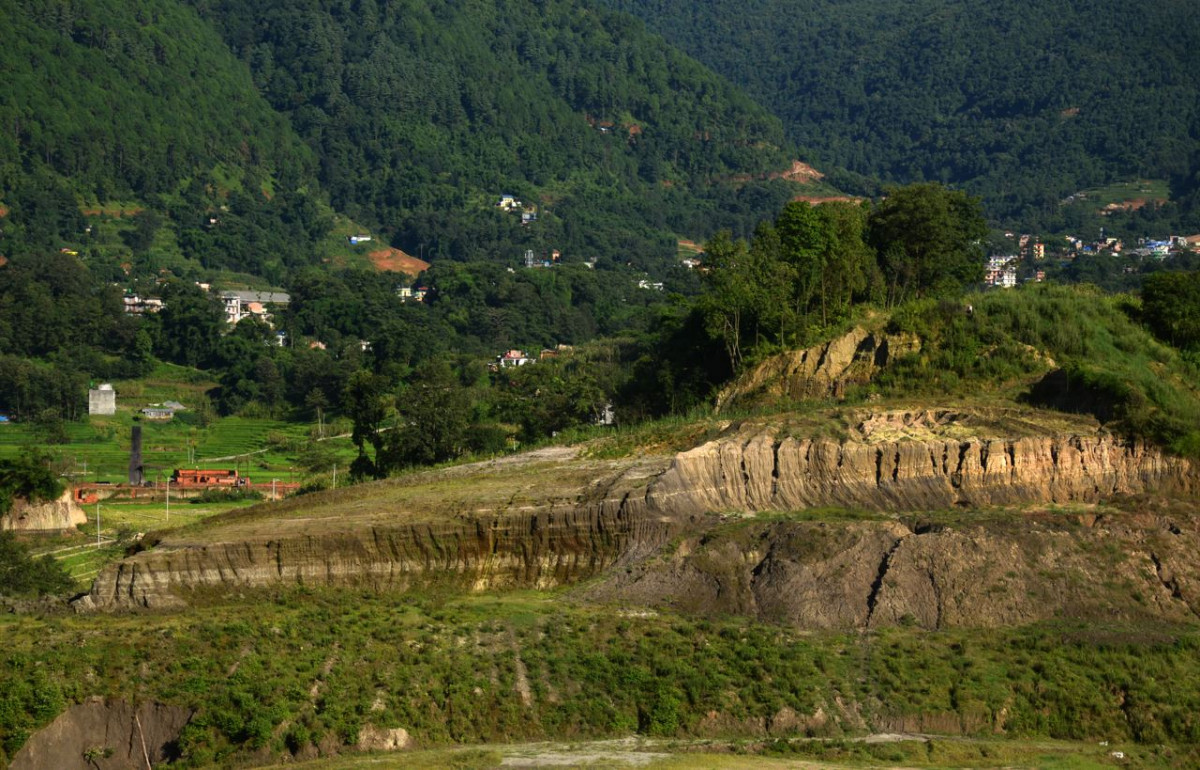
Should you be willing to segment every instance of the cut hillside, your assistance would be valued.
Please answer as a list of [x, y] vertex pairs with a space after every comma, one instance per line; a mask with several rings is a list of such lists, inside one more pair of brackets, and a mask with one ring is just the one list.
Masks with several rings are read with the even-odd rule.
[[772, 356], [743, 373], [717, 394], [718, 410], [785, 408], [806, 400], [834, 399], [856, 403], [877, 398], [908, 399], [937, 404], [949, 399], [983, 405], [1019, 402], [1092, 416], [1129, 440], [1149, 440], [1183, 456], [1200, 457], [1200, 374], [1190, 360], [1157, 339], [1136, 321], [1140, 309], [1130, 297], [1107, 295], [1091, 287], [1034, 286], [1011, 291], [970, 294], [957, 301], [921, 301], [898, 307], [889, 314], [864, 318], [852, 329], [812, 348]]
[[377, 270], [403, 273], [411, 278], [415, 278], [430, 267], [429, 263], [412, 256], [399, 249], [389, 247], [385, 249], [376, 250], [369, 253], [370, 262]]

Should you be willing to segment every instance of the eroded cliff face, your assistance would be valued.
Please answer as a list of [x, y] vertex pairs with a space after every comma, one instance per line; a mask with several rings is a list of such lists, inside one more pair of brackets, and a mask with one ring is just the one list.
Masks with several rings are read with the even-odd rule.
[[[269, 507], [242, 516], [260, 526], [239, 529], [236, 516], [202, 542], [174, 539], [104, 569], [77, 609], [170, 606], [185, 602], [189, 592], [292, 585], [356, 585], [396, 591], [436, 580], [469, 589], [557, 586], [596, 576], [619, 563], [630, 565], [717, 514], [797, 511], [820, 506], [891, 512], [982, 508], [997, 505], [1094, 501], [1153, 489], [1187, 493], [1197, 486], [1190, 463], [1114, 437], [1094, 426], [1059, 438], [1025, 434], [1022, 421], [1007, 416], [998, 423], [949, 412], [875, 413], [854, 422], [847, 441], [786, 436], [778, 425], [742, 427], [666, 461], [637, 460], [599, 476], [580, 473], [575, 456], [537, 467], [525, 480], [505, 486], [512, 499], [495, 502], [495, 514], [446, 498], [443, 513], [434, 510], [406, 518], [395, 492], [380, 486], [378, 499], [359, 489], [346, 519], [310, 520], [293, 512], [271, 524]], [[681, 572], [647, 580], [709, 587], [700, 604], [822, 627], [859, 627], [908, 614], [931, 626], [955, 622], [976, 578], [998, 569], [1015, 554], [1007, 541], [982, 533], [912, 539], [899, 522], [877, 523], [821, 531], [822, 542], [840, 543], [825, 560], [807, 561], [758, 559], [778, 545], [770, 542], [736, 557], [755, 564], [754, 570], [719, 580], [698, 561], [680, 562]], [[909, 569], [915, 586], [926, 573], [942, 576], [922, 589], [934, 604], [892, 606], [888, 591], [870, 588], [882, 570], [900, 580]], [[554, 499], [537, 498], [538, 477], [557, 474]], [[1019, 619], [1028, 611], [1024, 602], [1009, 609], [994, 602], [992, 617]], [[981, 438], [992, 424], [1015, 426], [1017, 438]], [[445, 476], [459, 491], [472, 488], [469, 469]], [[795, 530], [775, 532], [784, 544], [803, 536]], [[745, 588], [760, 576], [772, 576], [751, 593]], [[440, 499], [437, 485], [426, 490], [427, 499]], [[573, 473], [579, 486], [560, 483]]]
[[26, 532], [48, 532], [72, 530], [79, 524], [86, 523], [86, 514], [72, 498], [71, 494], [68, 490], [57, 500], [41, 503], [33, 504], [21, 499], [15, 500], [11, 510], [0, 518], [0, 530], [12, 530]]
[[1165, 454], [1140, 442], [1127, 442], [1098, 429], [1090, 435], [1005, 437], [957, 439], [932, 433], [924, 439], [882, 439], [869, 435], [847, 441], [781, 436], [768, 429], [709, 442], [677, 456], [669, 469], [652, 484], [649, 497], [656, 508], [667, 512], [796, 510], [824, 506], [856, 507], [877, 510], [912, 510], [986, 506], [1030, 502], [1092, 501], [1152, 489], [1189, 493], [1196, 485], [1195, 469], [1188, 461]]
[[262, 537], [230, 542], [168, 545], [135, 555], [102, 570], [88, 595], [76, 603], [77, 610], [180, 606], [191, 592], [208, 590], [223, 592], [245, 588], [296, 585], [358, 585], [376, 589], [405, 590], [414, 585], [438, 582], [454, 584], [469, 590], [520, 587], [548, 588], [590, 577], [624, 559], [633, 559], [651, 552], [678, 531], [678, 522], [646, 513], [641, 504], [620, 502], [516, 516], [462, 519], [390, 527], [380, 526], [314, 536]]
[[868, 382], [874, 373], [898, 358], [920, 350], [920, 340], [912, 334], [889, 334], [856, 327], [847, 333], [829, 342], [811, 348], [786, 352], [772, 357], [745, 373], [721, 391], [717, 398], [717, 410], [721, 411], [732, 406], [782, 399], [793, 401], [816, 398], [841, 397], [848, 386]]
[[721, 523], [628, 572], [617, 572], [585, 593], [591, 598], [675, 609], [698, 614], [737, 614], [807, 629], [861, 629], [905, 624], [934, 629], [957, 626], [1002, 627], [1055, 618], [1195, 622], [1200, 616], [1200, 566], [1193, 557], [1200, 547], [1200, 528], [1193, 513], [1170, 515], [1117, 512], [1075, 515], [1044, 512], [1007, 515], [984, 521], [744, 521]]
[[154, 702], [143, 702], [135, 706], [125, 702], [93, 697], [66, 710], [49, 725], [31, 736], [12, 761], [9, 770], [113, 770], [149, 767], [177, 758], [178, 749], [174, 744], [192, 716], [191, 710]]

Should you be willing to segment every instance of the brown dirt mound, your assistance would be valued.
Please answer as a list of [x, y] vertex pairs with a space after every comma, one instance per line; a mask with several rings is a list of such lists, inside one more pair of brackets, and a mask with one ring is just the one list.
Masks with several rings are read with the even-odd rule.
[[369, 253], [369, 257], [373, 266], [380, 271], [389, 271], [402, 273], [415, 277], [430, 267], [430, 263], [412, 256], [399, 249], [389, 247]]
[[789, 171], [782, 173], [780, 176], [785, 180], [803, 183], [818, 181], [824, 177], [825, 175], [810, 165], [798, 160], [794, 160], [792, 166]]

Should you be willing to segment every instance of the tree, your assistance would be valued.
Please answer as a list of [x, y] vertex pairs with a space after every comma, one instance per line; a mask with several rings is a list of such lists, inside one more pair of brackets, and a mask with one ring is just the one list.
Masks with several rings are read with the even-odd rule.
[[755, 299], [756, 287], [750, 266], [749, 251], [744, 241], [734, 240], [730, 231], [721, 231], [706, 243], [704, 251], [705, 259], [705, 293], [701, 301], [707, 329], [712, 337], [722, 340], [732, 370], [737, 371], [743, 358], [743, 329], [751, 324], [756, 307]]
[[[392, 406], [392, 400], [388, 390], [389, 383], [386, 379], [367, 370], [359, 370], [350, 377], [344, 395], [344, 405], [346, 413], [353, 421], [352, 440], [359, 452], [350, 469], [351, 476], [357, 480], [368, 478], [385, 478], [388, 472], [386, 458], [379, 457], [384, 447], [383, 424]], [[368, 444], [373, 450], [373, 456], [367, 453]]]
[[880, 266], [886, 283], [887, 301], [893, 306], [913, 298], [946, 295], [981, 280], [984, 254], [978, 242], [988, 233], [979, 200], [935, 183], [927, 183], [893, 189], [868, 217], [868, 240], [878, 253]]
[[217, 352], [225, 322], [223, 309], [220, 304], [197, 286], [181, 281], [172, 281], [163, 288], [164, 307], [156, 316], [159, 324], [156, 353], [160, 358], [176, 363], [194, 367], [208, 363]]
[[1200, 271], [1194, 272], [1161, 272], [1148, 276], [1143, 283], [1142, 295], [1144, 320], [1156, 336], [1181, 349], [1200, 349]]
[[411, 384], [403, 393], [399, 410], [403, 418], [403, 424], [391, 443], [393, 449], [389, 454], [389, 460], [402, 465], [428, 465], [453, 459], [464, 452], [471, 405], [468, 392], [461, 384], [447, 360], [439, 358], [423, 362], [416, 370]]

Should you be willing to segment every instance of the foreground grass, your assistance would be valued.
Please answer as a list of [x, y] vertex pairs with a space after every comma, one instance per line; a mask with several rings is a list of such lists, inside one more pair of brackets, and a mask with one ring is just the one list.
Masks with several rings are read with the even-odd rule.
[[411, 770], [490, 770], [503, 767], [610, 768], [645, 768], [649, 770], [812, 770], [816, 768], [973, 768], [1038, 768], [1042, 770], [1096, 770], [1115, 767], [1140, 768], [1169, 767], [1181, 758], [1179, 752], [1165, 747], [1146, 748], [1134, 745], [1104, 746], [1092, 742], [1032, 741], [943, 737], [931, 739], [900, 736], [878, 736], [884, 740], [795, 739], [790, 741], [669, 741], [634, 738], [589, 742], [495, 745], [407, 752], [400, 755], [365, 754], [270, 766], [274, 770], [286, 767], [302, 770], [376, 770], [384, 768], [405, 768]]
[[[873, 762], [851, 738], [871, 732], [920, 732], [1020, 738], [1125, 742], [1176, 747], [1161, 762], [1187, 768], [1200, 759], [1189, 746], [1200, 741], [1200, 632], [1192, 628], [1147, 630], [1127, 627], [1044, 626], [1013, 630], [923, 632], [901, 628], [869, 634], [808, 634], [738, 619], [703, 621], [672, 615], [579, 606], [551, 593], [380, 595], [341, 591], [292, 590], [233, 604], [221, 599], [182, 613], [104, 616], [5, 617], [0, 620], [0, 749], [10, 758], [32, 733], [70, 705], [93, 695], [184, 705], [197, 713], [179, 741], [186, 767], [298, 757], [322, 747], [353, 745], [364, 724], [409, 730], [417, 749], [552, 740], [576, 742], [633, 735], [666, 740], [753, 736], [781, 758]], [[958, 759], [931, 766], [980, 766], [979, 757]], [[925, 766], [906, 754], [886, 761]], [[793, 744], [787, 739], [806, 736], [828, 741]]]

